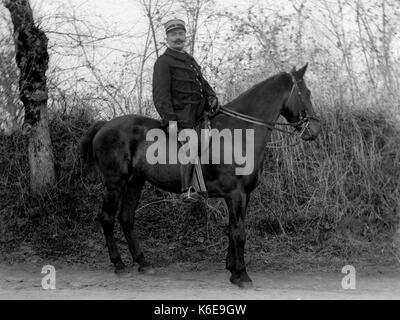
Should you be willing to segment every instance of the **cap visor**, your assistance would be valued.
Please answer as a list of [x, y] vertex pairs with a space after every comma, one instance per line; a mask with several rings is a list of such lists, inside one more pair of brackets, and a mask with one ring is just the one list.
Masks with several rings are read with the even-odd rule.
[[167, 33], [174, 30], [180, 29], [185, 31], [186, 33], [186, 29], [184, 27], [178, 26], [177, 27], [173, 27], [167, 30], [166, 33]]

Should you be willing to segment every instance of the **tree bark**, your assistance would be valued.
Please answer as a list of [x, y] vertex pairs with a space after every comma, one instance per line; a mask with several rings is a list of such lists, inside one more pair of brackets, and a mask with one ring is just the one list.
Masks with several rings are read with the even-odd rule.
[[14, 37], [16, 57], [15, 57], [17, 65], [20, 70], [19, 89], [20, 94], [19, 97], [24, 106], [25, 114], [23, 129], [29, 134], [29, 144], [28, 149], [30, 169], [30, 183], [31, 191], [36, 194], [41, 193], [54, 184], [55, 178], [54, 159], [52, 149], [47, 116], [47, 102], [48, 98], [46, 73], [49, 59], [47, 48], [48, 40], [44, 32], [37, 27], [34, 22], [32, 10], [28, 0], [3, 0], [5, 7], [9, 10], [14, 28]]

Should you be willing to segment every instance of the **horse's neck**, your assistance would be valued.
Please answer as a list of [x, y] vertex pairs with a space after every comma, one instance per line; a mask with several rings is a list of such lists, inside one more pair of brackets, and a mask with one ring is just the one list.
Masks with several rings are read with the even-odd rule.
[[241, 96], [232, 102], [230, 107], [236, 111], [259, 119], [264, 122], [271, 123], [275, 122], [279, 116], [281, 109], [283, 100], [287, 90], [284, 86], [279, 87], [279, 90], [271, 89], [273, 87], [273, 83], [267, 83], [262, 84]]
[[[272, 124], [276, 122], [281, 112], [283, 102], [288, 93], [288, 89], [284, 85], [280, 86], [271, 82], [267, 82], [249, 92], [233, 102], [231, 108], [236, 111], [259, 119], [264, 122]], [[269, 139], [272, 132], [269, 128], [254, 124], [252, 127], [254, 130], [254, 142], [255, 166], [257, 167], [263, 163], [264, 153], [265, 146]], [[274, 81], [280, 81], [278, 79]]]

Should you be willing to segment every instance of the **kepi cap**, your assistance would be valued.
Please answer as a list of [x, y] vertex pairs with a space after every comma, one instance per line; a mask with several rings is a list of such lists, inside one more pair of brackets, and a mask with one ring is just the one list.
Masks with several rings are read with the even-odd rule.
[[183, 20], [179, 19], [173, 19], [168, 21], [164, 24], [164, 25], [166, 33], [167, 33], [170, 31], [177, 29], [182, 29], [186, 31], [185, 24], [185, 23]]

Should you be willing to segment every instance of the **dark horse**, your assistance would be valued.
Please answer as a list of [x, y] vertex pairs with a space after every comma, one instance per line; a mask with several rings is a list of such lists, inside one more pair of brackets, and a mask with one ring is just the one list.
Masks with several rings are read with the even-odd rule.
[[[320, 132], [320, 125], [313, 108], [310, 98], [310, 92], [303, 79], [307, 65], [296, 71], [295, 67], [290, 73], [280, 73], [261, 82], [242, 94], [222, 109], [260, 121], [255, 122], [239, 116], [231, 115], [221, 111], [211, 118], [211, 127], [218, 130], [254, 129], [254, 168], [250, 175], [235, 175], [235, 164], [201, 164], [209, 197], [224, 197], [229, 211], [229, 242], [226, 260], [226, 267], [231, 273], [230, 281], [241, 287], [251, 287], [252, 282], [246, 271], [244, 256], [244, 250], [246, 238], [245, 227], [245, 216], [251, 193], [256, 186], [263, 169], [264, 150], [277, 119], [281, 115], [293, 126], [303, 140], [314, 140]], [[93, 124], [81, 141], [81, 149], [84, 160], [90, 164], [95, 164], [101, 173], [105, 187], [104, 200], [100, 217], [110, 257], [117, 273], [125, 269], [113, 235], [114, 223], [120, 201], [122, 201], [118, 218], [134, 261], [138, 263], [140, 271], [152, 270], [140, 248], [138, 239], [134, 229], [134, 216], [145, 181], [149, 181], [153, 185], [164, 190], [175, 193], [180, 193], [180, 164], [149, 164], [146, 160], [146, 149], [152, 142], [146, 141], [146, 132], [151, 129], [160, 128], [160, 121], [139, 115], [126, 115], [107, 122], [103, 121]], [[221, 144], [221, 155], [225, 144]]]

